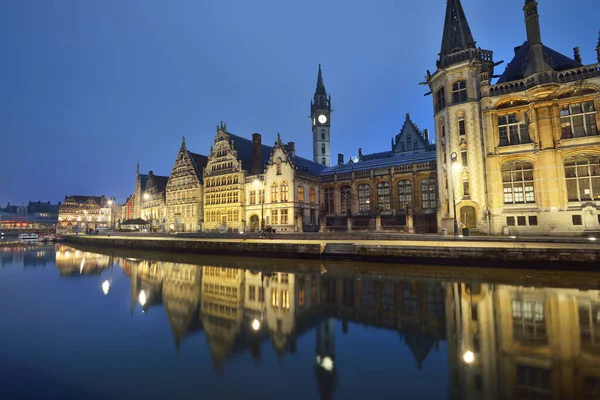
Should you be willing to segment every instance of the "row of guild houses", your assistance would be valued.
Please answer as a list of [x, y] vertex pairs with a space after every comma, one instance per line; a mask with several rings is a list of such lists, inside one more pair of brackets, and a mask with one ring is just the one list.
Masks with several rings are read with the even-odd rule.
[[600, 114], [600, 40], [597, 47], [598, 63], [584, 65], [577, 47], [570, 58], [542, 44], [536, 1], [524, 0], [526, 41], [515, 49], [515, 56], [500, 76], [493, 71], [501, 62], [494, 61], [492, 52], [476, 46], [460, 0], [448, 0], [441, 49], [434, 74], [427, 71], [425, 82], [433, 98], [435, 143], [407, 115], [400, 131], [393, 139], [390, 150], [371, 154], [360, 153], [346, 161], [340, 153], [336, 164], [331, 164], [331, 96], [326, 92], [320, 64], [311, 110], [313, 156], [311, 161], [296, 155], [294, 142], [284, 143], [278, 133], [274, 146], [264, 145], [258, 132], [247, 138], [230, 133], [223, 122], [218, 126], [213, 144], [206, 156], [190, 152], [183, 141], [170, 176], [137, 173], [135, 190], [124, 209], [126, 218], [146, 220], [153, 230], [169, 232], [194, 231], [255, 231], [267, 226], [279, 232], [346, 231], [457, 232], [464, 226], [485, 234], [565, 235], [600, 231]]

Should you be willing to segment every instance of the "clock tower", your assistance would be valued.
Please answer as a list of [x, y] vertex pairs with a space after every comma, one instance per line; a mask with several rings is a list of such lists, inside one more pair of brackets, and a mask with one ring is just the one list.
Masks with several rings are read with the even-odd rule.
[[319, 64], [317, 84], [313, 100], [311, 102], [311, 119], [313, 134], [313, 161], [319, 164], [329, 166], [331, 165], [330, 130], [331, 98], [326, 92], [324, 85], [322, 76], [321, 65]]

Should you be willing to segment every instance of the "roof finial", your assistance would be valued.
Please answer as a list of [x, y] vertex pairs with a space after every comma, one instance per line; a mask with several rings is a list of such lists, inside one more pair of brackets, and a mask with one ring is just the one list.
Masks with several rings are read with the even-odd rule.
[[319, 94], [322, 95], [326, 95], [326, 91], [324, 85], [322, 75], [321, 65], [319, 62], [318, 73], [317, 86], [316, 88], [315, 95]]
[[139, 175], [139, 160], [137, 163], [136, 171], [136, 175]]
[[472, 35], [460, 0], [448, 0], [447, 4], [440, 55], [442, 57], [458, 51], [474, 48], [476, 43]]
[[181, 147], [182, 151], [184, 149], [186, 149], [185, 136], [182, 136], [182, 142]]

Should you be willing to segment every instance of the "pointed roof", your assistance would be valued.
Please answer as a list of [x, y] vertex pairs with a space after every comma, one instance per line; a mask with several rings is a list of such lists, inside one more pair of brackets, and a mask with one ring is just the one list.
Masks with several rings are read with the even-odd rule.
[[326, 91], [324, 85], [322, 75], [321, 64], [319, 63], [318, 71], [318, 75], [316, 88], [315, 95], [326, 95]]
[[189, 156], [192, 161], [193, 164], [196, 172], [201, 183], [202, 181], [203, 183], [203, 170], [207, 165], [208, 161], [208, 157], [200, 154], [194, 153], [188, 150], [187, 151]]
[[475, 41], [472, 35], [460, 0], [447, 0], [447, 6], [440, 55], [447, 55], [462, 50], [475, 48]]

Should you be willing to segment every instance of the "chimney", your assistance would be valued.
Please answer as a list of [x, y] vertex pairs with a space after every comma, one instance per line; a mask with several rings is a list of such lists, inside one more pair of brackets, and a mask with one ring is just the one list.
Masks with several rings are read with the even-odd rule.
[[290, 157], [295, 157], [295, 142], [289, 142], [287, 145], [287, 150], [289, 154]]
[[579, 63], [582, 64], [582, 59], [580, 54], [580, 50], [579, 47], [575, 47], [573, 48], [574, 54], [574, 60]]
[[430, 144], [429, 137], [429, 132], [427, 128], [426, 127], [423, 131], [423, 136], [426, 143], [427, 144], [429, 145]]
[[528, 68], [526, 70], [527, 76], [550, 69], [550, 66], [544, 61], [539, 20], [539, 16], [537, 6], [538, 4], [536, 0], [525, 0], [525, 4], [523, 8], [525, 16], [526, 29], [530, 60]]
[[253, 174], [259, 174], [263, 172], [262, 167], [263, 167], [262, 162], [262, 146], [261, 135], [258, 133], [252, 133], [252, 163], [251, 170]]
[[363, 155], [363, 153], [362, 148], [359, 148], [358, 152], [359, 162], [362, 159]]
[[344, 164], [344, 158], [343, 154], [339, 153], [338, 154], [338, 165], [340, 165]]

